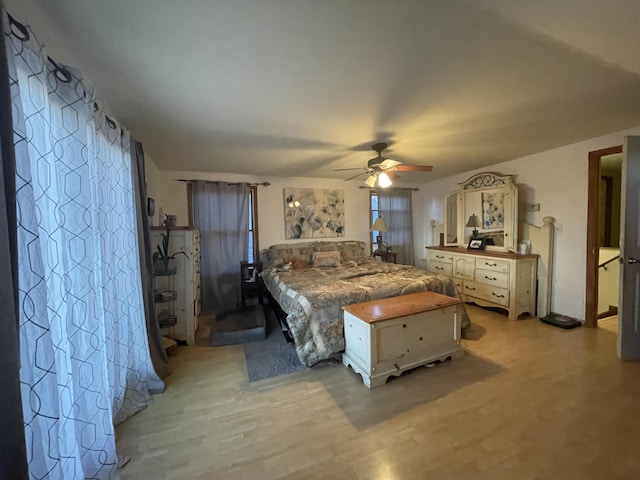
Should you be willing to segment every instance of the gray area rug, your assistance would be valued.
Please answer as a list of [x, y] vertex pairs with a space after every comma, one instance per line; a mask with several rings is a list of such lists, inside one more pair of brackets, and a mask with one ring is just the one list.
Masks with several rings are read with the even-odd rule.
[[265, 304], [265, 313], [267, 329], [267, 339], [255, 341], [243, 344], [245, 359], [249, 382], [253, 382], [286, 374], [305, 369], [306, 368], [299, 360], [295, 351], [295, 347], [293, 343], [287, 343], [280, 329], [279, 324], [274, 314], [269, 306]]
[[262, 305], [248, 305], [218, 313], [211, 328], [211, 346], [220, 346], [245, 343], [266, 338], [266, 331], [264, 311]]

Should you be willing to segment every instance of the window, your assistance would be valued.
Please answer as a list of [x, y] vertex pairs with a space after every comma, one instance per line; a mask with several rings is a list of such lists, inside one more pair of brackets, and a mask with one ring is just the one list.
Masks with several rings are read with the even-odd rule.
[[[380, 216], [379, 205], [379, 199], [377, 191], [370, 190], [370, 225], [373, 225], [376, 219]], [[373, 250], [376, 243], [376, 237], [382, 233], [378, 231], [370, 231], [370, 248]]]
[[397, 262], [410, 265], [414, 263], [412, 215], [412, 189], [393, 188], [374, 191], [370, 190], [370, 213], [372, 225], [379, 218], [383, 218], [386, 231], [375, 231], [371, 232], [372, 249], [375, 244], [376, 236], [381, 235], [382, 245], [389, 250], [397, 252]]
[[[249, 199], [249, 210], [248, 233], [247, 255], [246, 257], [249, 263], [251, 263], [258, 259], [259, 244], [258, 237], [257, 203], [257, 186], [255, 185], [250, 186]], [[189, 216], [189, 225], [194, 226], [193, 217], [193, 195], [192, 184], [188, 182], [187, 187], [188, 206]]]

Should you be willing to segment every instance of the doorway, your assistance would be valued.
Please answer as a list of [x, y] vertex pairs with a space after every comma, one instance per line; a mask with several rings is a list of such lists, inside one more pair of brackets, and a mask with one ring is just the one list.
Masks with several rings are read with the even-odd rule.
[[598, 326], [599, 308], [598, 304], [599, 292], [599, 280], [601, 267], [600, 254], [600, 247], [619, 242], [619, 237], [615, 233], [616, 225], [619, 232], [619, 206], [617, 212], [618, 218], [614, 220], [616, 210], [614, 200], [616, 193], [614, 176], [611, 172], [617, 158], [621, 159], [622, 145], [604, 149], [589, 152], [587, 240], [587, 260], [585, 319], [584, 326], [594, 328]]

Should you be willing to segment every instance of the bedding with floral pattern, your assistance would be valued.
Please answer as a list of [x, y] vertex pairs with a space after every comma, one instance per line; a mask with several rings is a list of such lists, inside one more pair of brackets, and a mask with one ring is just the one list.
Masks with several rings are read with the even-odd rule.
[[[345, 347], [341, 306], [424, 291], [431, 291], [458, 298], [456, 288], [449, 277], [433, 275], [412, 266], [380, 262], [364, 254], [364, 242], [346, 241], [342, 242], [312, 242], [277, 245], [261, 252], [261, 257], [266, 267], [261, 274], [265, 286], [287, 315], [286, 319], [300, 360], [307, 367], [328, 359], [338, 359]], [[327, 266], [313, 266], [314, 252], [327, 252], [328, 244], [335, 244], [341, 260], [315, 262]], [[462, 329], [470, 327], [469, 316], [463, 311]], [[305, 268], [293, 268], [296, 263]]]

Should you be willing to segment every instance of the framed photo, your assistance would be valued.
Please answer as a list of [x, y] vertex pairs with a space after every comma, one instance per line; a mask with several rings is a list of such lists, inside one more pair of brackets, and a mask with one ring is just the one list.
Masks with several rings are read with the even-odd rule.
[[155, 213], [155, 201], [153, 198], [149, 197], [147, 199], [147, 213], [149, 217], [153, 217]]
[[478, 238], [474, 239], [472, 238], [469, 242], [468, 247], [466, 248], [471, 249], [484, 250], [486, 243], [486, 239], [484, 238]]

